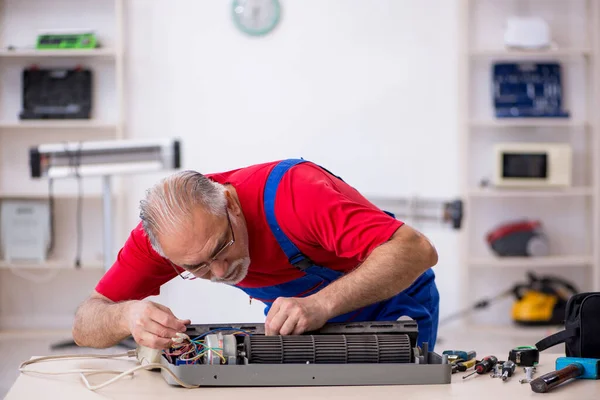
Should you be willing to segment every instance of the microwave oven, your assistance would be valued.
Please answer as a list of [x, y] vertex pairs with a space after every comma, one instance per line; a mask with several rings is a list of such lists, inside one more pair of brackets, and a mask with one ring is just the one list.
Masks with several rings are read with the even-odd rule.
[[572, 173], [572, 149], [570, 145], [565, 143], [518, 143], [499, 143], [494, 146], [495, 166], [494, 185], [501, 187], [529, 187], [533, 188], [548, 187], [567, 187], [571, 185]]

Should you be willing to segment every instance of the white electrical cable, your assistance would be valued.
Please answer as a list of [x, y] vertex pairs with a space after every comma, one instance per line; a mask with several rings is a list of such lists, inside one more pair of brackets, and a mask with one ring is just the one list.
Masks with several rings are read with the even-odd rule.
[[[49, 375], [80, 374], [81, 378], [88, 389], [94, 391], [107, 386], [126, 376], [131, 375], [135, 372], [142, 369], [152, 369], [159, 368], [169, 373], [176, 382], [183, 387], [188, 388], [197, 388], [197, 385], [189, 385], [182, 381], [168, 368], [159, 363], [151, 363], [135, 367], [125, 371], [97, 369], [75, 369], [63, 371], [44, 371], [25, 368], [26, 366], [43, 361], [78, 359], [107, 359], [123, 357], [137, 357], [137, 350], [131, 350], [125, 353], [109, 354], [74, 354], [51, 356], [46, 356], [33, 359], [23, 362], [19, 367], [19, 371], [23, 373], [33, 373]], [[101, 384], [92, 386], [85, 375], [101, 374], [99, 373], [118, 374], [118, 375]]]
[[184, 387], [189, 389], [194, 388], [198, 388], [198, 385], [190, 385], [182, 381], [168, 368], [158, 363], [150, 363], [152, 364], [140, 365], [127, 371], [122, 372], [121, 374], [101, 384], [95, 386], [91, 386], [88, 381], [84, 374], [80, 374], [87, 388], [93, 391], [97, 390], [109, 385], [126, 376], [129, 375], [138, 370], [145, 369], [152, 369], [159, 368], [168, 372], [175, 381], [180, 385]]

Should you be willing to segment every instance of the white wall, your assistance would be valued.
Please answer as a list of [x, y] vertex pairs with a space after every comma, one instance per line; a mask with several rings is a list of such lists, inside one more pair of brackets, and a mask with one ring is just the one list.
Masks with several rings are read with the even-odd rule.
[[[368, 195], [399, 196], [417, 195], [427, 197], [452, 198], [458, 195], [457, 124], [457, 2], [445, 0], [327, 0], [282, 0], [283, 20], [273, 33], [263, 38], [250, 38], [236, 30], [230, 17], [230, 2], [204, 1], [131, 0], [127, 12], [127, 117], [129, 133], [132, 137], [178, 136], [182, 138], [184, 167], [206, 172], [213, 172], [286, 157], [303, 157], [325, 165]], [[247, 297], [237, 290], [205, 282], [184, 282], [178, 279], [167, 284], [158, 300], [172, 307], [176, 314], [196, 322], [262, 321], [262, 305], [249, 306]], [[432, 238], [441, 256], [436, 270], [442, 298], [442, 315], [458, 305], [458, 288], [452, 278], [457, 272], [457, 234], [449, 228], [434, 225], [421, 228]], [[145, 189], [160, 176], [152, 175], [129, 180], [129, 229], [137, 223], [137, 204]]]
[[[457, 0], [281, 0], [283, 17], [275, 32], [263, 38], [249, 38], [236, 29], [230, 17], [230, 1], [160, 0], [125, 0], [126, 78], [126, 123], [130, 137], [179, 136], [183, 141], [184, 167], [213, 172], [281, 158], [302, 156], [324, 165], [370, 196], [418, 196], [448, 199], [458, 196], [457, 71]], [[30, 270], [25, 278], [5, 269], [0, 271], [0, 329], [69, 328], [76, 307], [94, 287], [102, 271], [85, 269], [53, 271]], [[10, 0], [5, 10], [8, 19], [0, 28], [1, 45], [28, 46], [38, 28], [81, 25], [96, 28], [108, 46], [114, 41], [114, 3], [97, 0], [80, 1], [81, 11], [71, 7], [72, 0], [54, 1], [52, 10], [40, 12], [43, 0]], [[262, 321], [262, 306], [256, 302], [251, 306], [241, 291], [205, 282], [184, 282], [178, 279], [167, 284], [158, 300], [172, 307], [178, 315], [199, 322]], [[28, 145], [45, 141], [70, 140], [83, 132], [22, 133], [0, 136], [0, 188], [44, 194], [45, 183], [28, 180], [25, 152]], [[418, 226], [433, 240], [441, 256], [436, 271], [442, 297], [442, 315], [457, 308], [459, 289], [454, 280], [458, 270], [457, 232], [435, 224]], [[85, 198], [84, 259], [101, 261], [101, 204], [98, 198]], [[128, 197], [126, 217], [119, 224], [117, 248], [137, 222], [138, 203], [146, 188], [162, 176], [157, 174], [124, 179]], [[24, 61], [14, 59], [1, 65], [0, 118], [14, 121], [20, 90], [13, 82]], [[68, 261], [74, 257], [75, 225], [72, 200], [62, 201], [58, 220], [60, 257]], [[107, 63], [93, 61], [101, 83], [111, 82], [99, 88], [97, 109], [102, 120], [111, 121], [117, 108], [111, 102], [113, 71]], [[100, 192], [98, 180], [85, 182], [85, 196]], [[57, 192], [75, 188], [73, 182], [60, 182]], [[89, 139], [101, 139], [105, 133], [100, 131]]]

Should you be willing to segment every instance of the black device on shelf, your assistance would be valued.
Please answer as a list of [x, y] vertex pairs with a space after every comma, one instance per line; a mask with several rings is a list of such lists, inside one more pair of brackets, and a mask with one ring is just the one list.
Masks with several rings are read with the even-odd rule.
[[22, 109], [19, 115], [20, 119], [25, 120], [48, 119], [87, 119], [91, 118], [92, 102], [92, 81], [93, 75], [91, 70], [82, 68], [63, 68], [41, 69], [34, 66], [23, 70], [22, 81], [23, 88]]

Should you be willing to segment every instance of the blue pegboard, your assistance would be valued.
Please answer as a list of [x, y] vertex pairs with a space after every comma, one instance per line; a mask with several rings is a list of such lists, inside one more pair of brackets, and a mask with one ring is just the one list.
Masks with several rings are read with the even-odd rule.
[[568, 111], [563, 110], [562, 101], [561, 66], [557, 63], [495, 63], [493, 67], [493, 97], [496, 117], [501, 118], [545, 117], [566, 118], [570, 116]]

